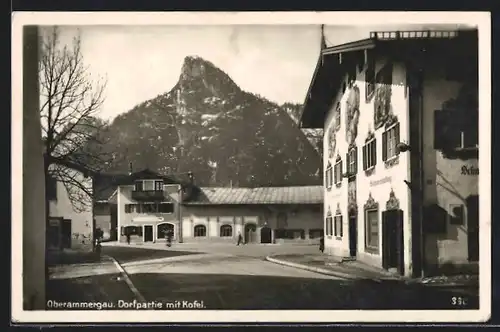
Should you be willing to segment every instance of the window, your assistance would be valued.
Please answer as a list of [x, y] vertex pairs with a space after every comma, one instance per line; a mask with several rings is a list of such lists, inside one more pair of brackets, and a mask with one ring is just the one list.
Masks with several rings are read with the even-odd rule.
[[370, 101], [374, 94], [375, 88], [375, 61], [374, 57], [369, 54], [367, 59], [368, 65], [366, 70], [365, 79], [365, 95], [366, 103]]
[[158, 212], [163, 213], [173, 213], [174, 211], [174, 204], [172, 203], [162, 203], [158, 204]]
[[126, 204], [125, 207], [125, 213], [132, 213], [132, 209], [134, 208], [134, 204]]
[[163, 181], [159, 180], [161, 181], [156, 180], [158, 181], [155, 181], [155, 189], [153, 190], [158, 191], [163, 191]]
[[332, 185], [332, 167], [330, 163], [329, 162], [326, 170], [325, 173], [325, 185], [327, 189], [331, 189]]
[[399, 132], [399, 123], [397, 123], [389, 127], [382, 135], [382, 146], [383, 144], [382, 157], [383, 161], [389, 160], [399, 155], [399, 150], [397, 149], [397, 145], [399, 142], [400, 137]]
[[228, 225], [222, 225], [220, 228], [220, 237], [232, 237], [232, 226]]
[[158, 239], [163, 238], [165, 238], [168, 233], [175, 234], [174, 231], [175, 227], [173, 224], [167, 223], [157, 224], [157, 237]]
[[353, 176], [357, 174], [357, 147], [352, 147], [346, 155], [347, 171], [349, 175], [349, 176]]
[[333, 220], [331, 215], [328, 215], [326, 219], [325, 230], [326, 230], [325, 234], [328, 236], [331, 236], [333, 232]]
[[57, 201], [57, 179], [54, 177], [49, 175], [46, 191], [47, 200], [52, 201]]
[[143, 191], [143, 181], [136, 181], [135, 184], [135, 191]]
[[153, 191], [155, 188], [155, 181], [153, 180], [144, 180], [143, 183], [143, 190], [146, 191]]
[[334, 167], [334, 182], [337, 186], [341, 184], [342, 182], [342, 161], [339, 159], [338, 159]]
[[378, 209], [376, 210], [365, 210], [365, 238], [366, 242], [365, 244], [367, 251], [378, 252], [379, 244], [379, 222]]
[[336, 105], [335, 116], [335, 127], [337, 130], [340, 129], [341, 125], [341, 105], [339, 101]]
[[436, 110], [434, 114], [434, 145], [435, 149], [473, 149], [478, 148], [478, 130], [479, 126], [478, 121], [478, 114], [477, 110], [471, 109], [468, 114], [463, 114], [467, 111], [449, 110]]
[[363, 170], [368, 170], [375, 167], [376, 163], [376, 139], [372, 138], [374, 139], [369, 140], [363, 147]]
[[157, 205], [153, 203], [148, 203], [146, 204], [142, 204], [141, 207], [141, 212], [144, 213], [156, 213], [157, 211]]
[[335, 237], [343, 237], [343, 228], [342, 219], [342, 215], [336, 215], [334, 218], [334, 233]]
[[194, 237], [205, 237], [206, 235], [206, 227], [203, 225], [196, 225], [194, 228]]

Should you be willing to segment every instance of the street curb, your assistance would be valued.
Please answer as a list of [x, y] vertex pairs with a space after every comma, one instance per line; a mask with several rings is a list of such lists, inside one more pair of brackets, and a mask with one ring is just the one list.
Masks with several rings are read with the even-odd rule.
[[119, 263], [117, 260], [110, 256], [106, 256], [106, 257], [111, 259], [114, 263], [118, 270], [119, 270], [122, 277], [125, 281], [132, 292], [135, 296], [138, 302], [146, 302], [145, 298], [144, 297], [134, 285], [130, 279], [128, 275], [124, 269]]
[[[270, 256], [266, 256], [266, 260], [273, 263], [286, 266], [295, 268], [309, 271], [325, 275], [328, 275], [348, 280], [358, 280], [360, 279], [352, 276], [352, 275], [320, 268], [312, 267], [302, 264], [290, 262], [274, 258]], [[379, 280], [374, 280], [377, 281]]]

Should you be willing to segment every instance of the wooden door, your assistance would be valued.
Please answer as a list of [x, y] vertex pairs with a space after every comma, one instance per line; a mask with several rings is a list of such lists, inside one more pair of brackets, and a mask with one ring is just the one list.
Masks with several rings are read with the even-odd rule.
[[403, 223], [403, 210], [389, 210], [382, 212], [382, 265], [384, 269], [397, 268], [400, 274], [404, 276], [404, 246]]

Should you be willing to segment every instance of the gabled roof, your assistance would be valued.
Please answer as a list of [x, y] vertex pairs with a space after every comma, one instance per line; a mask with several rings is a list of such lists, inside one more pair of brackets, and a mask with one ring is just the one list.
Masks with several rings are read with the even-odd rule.
[[[439, 47], [443, 49], [454, 47], [461, 52], [468, 50], [477, 52], [477, 28], [457, 31], [406, 31], [374, 32], [370, 33], [370, 38], [330, 47], [321, 50], [305, 99], [300, 121], [300, 128], [323, 128], [325, 118], [333, 98], [341, 88], [342, 79], [347, 72], [355, 67], [364, 56], [367, 51], [372, 52], [372, 57], [381, 54], [401, 59], [410, 58], [415, 54], [415, 50], [425, 49], [429, 50], [433, 47]], [[450, 52], [440, 52], [448, 54]]]
[[198, 188], [198, 193], [190, 201], [183, 203], [186, 205], [250, 205], [260, 204], [264, 205], [285, 204], [314, 204], [321, 205], [323, 202], [323, 186], [295, 186], [293, 187], [271, 187], [249, 188], [208, 187], [202, 187]]

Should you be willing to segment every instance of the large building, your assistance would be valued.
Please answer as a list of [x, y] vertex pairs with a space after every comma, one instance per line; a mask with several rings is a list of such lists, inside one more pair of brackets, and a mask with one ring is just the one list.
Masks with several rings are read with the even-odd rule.
[[427, 275], [450, 269], [477, 268], [479, 256], [478, 196], [478, 40], [477, 30], [457, 31], [404, 31], [374, 32], [366, 39], [326, 48], [323, 41], [317, 65], [306, 98], [301, 120], [302, 128], [324, 128], [324, 197], [325, 249], [328, 254], [359, 260], [407, 275]]
[[[116, 210], [117, 241], [126, 242], [128, 234], [131, 242], [154, 242], [165, 241], [165, 235], [169, 230], [173, 235], [173, 242], [236, 242], [240, 233], [244, 243], [281, 243], [286, 242], [317, 243], [323, 232], [323, 190], [321, 186], [247, 188], [227, 188], [199, 187], [195, 185], [193, 174], [185, 181], [169, 176], [164, 176], [147, 169], [121, 177], [115, 191], [108, 200], [108, 211]], [[111, 212], [108, 212], [110, 221], [114, 219]], [[114, 227], [109, 227], [112, 234]], [[105, 223], [99, 223], [103, 228]]]

